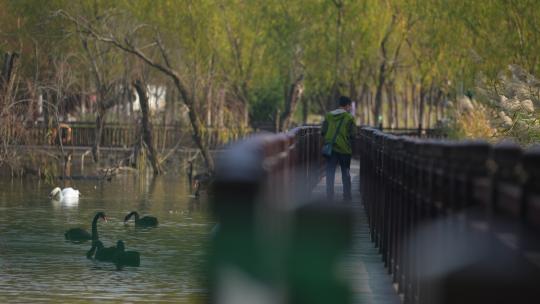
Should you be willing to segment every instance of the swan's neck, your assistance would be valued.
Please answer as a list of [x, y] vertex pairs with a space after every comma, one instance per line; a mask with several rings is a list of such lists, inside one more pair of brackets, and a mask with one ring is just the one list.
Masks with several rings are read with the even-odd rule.
[[139, 216], [138, 212], [134, 211], [132, 212], [131, 212], [128, 218], [131, 218], [133, 216], [135, 217], [135, 221], [138, 221], [139, 220]]
[[92, 223], [92, 240], [94, 241], [99, 239], [98, 235], [97, 226], [97, 222], [100, 216], [96, 215], [93, 220]]
[[86, 256], [90, 259], [94, 254], [96, 250], [96, 246], [93, 242], [91, 249], [87, 252]]
[[63, 199], [63, 195], [61, 189], [60, 192], [59, 190], [55, 196], [56, 197], [58, 201], [62, 201]]

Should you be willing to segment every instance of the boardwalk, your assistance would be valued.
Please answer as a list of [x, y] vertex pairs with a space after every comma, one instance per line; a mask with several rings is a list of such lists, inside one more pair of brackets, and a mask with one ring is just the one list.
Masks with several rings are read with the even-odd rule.
[[[359, 170], [359, 165], [358, 161], [353, 161], [351, 165], [351, 170], [353, 193], [353, 199], [352, 203], [355, 216], [355, 224], [353, 232], [354, 241], [352, 249], [349, 256], [346, 268], [352, 284], [352, 289], [354, 293], [354, 303], [377, 304], [397, 304], [401, 302], [392, 284], [391, 278], [384, 266], [381, 255], [370, 240], [369, 227], [364, 208], [361, 203], [360, 198], [358, 174]], [[336, 183], [335, 188], [336, 194], [336, 198], [341, 198], [342, 186], [340, 169], [336, 169]], [[324, 177], [314, 190], [313, 194], [316, 198], [325, 196], [325, 180]]]
[[[235, 265], [240, 271], [267, 278], [269, 274], [244, 262], [250, 256], [254, 266], [263, 263], [276, 266], [271, 270], [279, 275], [265, 280], [265, 287], [278, 290], [286, 283], [288, 292], [282, 302], [276, 300], [269, 303], [452, 303], [538, 303], [540, 272], [528, 261], [539, 253], [538, 231], [540, 224], [540, 148], [525, 150], [509, 143], [493, 146], [483, 142], [458, 142], [426, 140], [423, 133], [417, 138], [397, 136], [369, 128], [361, 128], [352, 154], [363, 163], [353, 162], [351, 172], [353, 179], [353, 200], [350, 204], [340, 201], [342, 190], [339, 169], [336, 173], [336, 203], [325, 202], [325, 180], [320, 178], [324, 163], [320, 152], [322, 143], [319, 128], [306, 126], [276, 135], [264, 134], [247, 139], [223, 154], [222, 164], [227, 164], [225, 174], [216, 179], [221, 191], [216, 196], [230, 197], [234, 204], [221, 204], [218, 213], [231, 228], [238, 226], [238, 234], [245, 238], [241, 244], [263, 239], [262, 246], [255, 243], [246, 250], [226, 251], [232, 247], [223, 241], [223, 266]], [[511, 241], [511, 252], [498, 236]], [[393, 287], [394, 279], [400, 288], [399, 296]], [[281, 253], [267, 248], [284, 248]], [[311, 200], [304, 196], [312, 190]], [[383, 267], [383, 255], [389, 267]], [[245, 288], [238, 288], [241, 295]], [[260, 226], [268, 229], [255, 229]]]

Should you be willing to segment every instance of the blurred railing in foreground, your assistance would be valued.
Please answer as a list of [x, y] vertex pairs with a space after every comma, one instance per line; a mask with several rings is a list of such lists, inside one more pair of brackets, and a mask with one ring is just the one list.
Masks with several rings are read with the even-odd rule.
[[540, 147], [523, 150], [515, 144], [505, 143], [494, 145], [478, 141], [452, 142], [391, 135], [372, 128], [362, 128], [359, 133], [360, 180], [361, 196], [368, 213], [372, 239], [383, 255], [383, 260], [407, 303], [530, 303], [539, 301], [540, 233]]
[[287, 133], [254, 135], [231, 145], [220, 154], [217, 160], [212, 205], [218, 223], [214, 230], [210, 262], [210, 303], [321, 303], [350, 303], [349, 287], [338, 270], [345, 251], [351, 244], [352, 219], [350, 210], [345, 206], [313, 201], [310, 196], [312, 188], [319, 182], [323, 169], [321, 153], [322, 140], [319, 127], [299, 127]]
[[[260, 147], [264, 152], [264, 158], [262, 161], [267, 177], [265, 181], [266, 185], [266, 189], [275, 195], [280, 195], [293, 194], [299, 191], [303, 193], [309, 193], [312, 187], [316, 185], [321, 178], [323, 161], [320, 151], [322, 146], [322, 138], [320, 134], [320, 127], [299, 127], [294, 129], [287, 133], [271, 134], [262, 135], [265, 139], [260, 143]], [[257, 140], [253, 140], [253, 144], [258, 145]], [[250, 139], [245, 140], [249, 143]]]

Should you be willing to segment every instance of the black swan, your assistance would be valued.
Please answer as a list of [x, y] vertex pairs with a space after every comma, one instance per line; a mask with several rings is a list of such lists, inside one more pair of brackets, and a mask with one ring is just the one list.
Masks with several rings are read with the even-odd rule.
[[135, 251], [125, 251], [124, 241], [120, 240], [118, 241], [117, 242], [116, 249], [116, 253], [113, 259], [113, 263], [116, 265], [117, 269], [121, 269], [122, 266], [133, 266], [137, 267], [140, 266], [140, 256], [139, 252]]
[[135, 211], [131, 211], [124, 219], [124, 223], [126, 223], [134, 214], [135, 218], [135, 225], [139, 227], [155, 227], [158, 225], [158, 221], [156, 217], [150, 216], [145, 216], [141, 218], [139, 218], [139, 214]]
[[[97, 239], [97, 222], [100, 218], [104, 220], [105, 221], [107, 220], [104, 212], [99, 212], [93, 217], [91, 228], [92, 226], [92, 234], [89, 233], [85, 230], [81, 228], [73, 228], [66, 231], [64, 235], [65, 235], [65, 239], [72, 241], [85, 241], [95, 239]], [[95, 238], [92, 236], [95, 235]]]
[[115, 257], [117, 253], [117, 249], [115, 246], [106, 248], [101, 241], [97, 240], [93, 240], [91, 249], [87, 252], [86, 256], [90, 259], [95, 254], [94, 258], [99, 261], [112, 262]]
[[210, 188], [211, 188], [213, 181], [213, 176], [209, 173], [202, 173], [194, 176], [192, 186], [195, 190], [194, 197], [199, 198], [202, 192], [206, 191], [207, 193]]

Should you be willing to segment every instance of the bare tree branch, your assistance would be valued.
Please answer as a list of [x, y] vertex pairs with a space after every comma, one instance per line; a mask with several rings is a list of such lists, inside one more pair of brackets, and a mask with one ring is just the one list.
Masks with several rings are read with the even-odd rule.
[[[59, 10], [56, 14], [64, 17], [85, 30], [91, 36], [98, 41], [110, 44], [127, 53], [134, 55], [150, 66], [160, 71], [172, 79], [185, 104], [189, 110], [188, 115], [192, 128], [193, 140], [200, 149], [209, 171], [213, 171], [213, 161], [204, 142], [201, 137], [201, 129], [199, 120], [194, 110], [194, 97], [188, 90], [186, 85], [177, 71], [170, 67], [170, 63], [167, 59], [164, 65], [150, 57], [134, 44], [130, 39], [130, 35], [126, 35], [122, 42], [111, 33], [106, 36], [102, 34], [91, 26], [91, 24], [81, 19], [75, 18], [63, 10]], [[133, 34], [146, 25], [141, 25], [136, 27], [131, 33]], [[164, 47], [162, 55], [166, 53]]]

